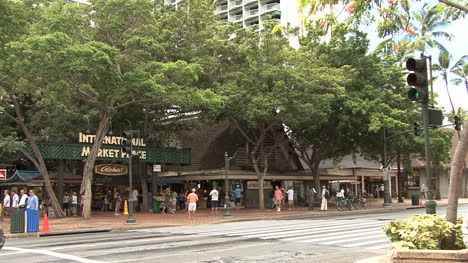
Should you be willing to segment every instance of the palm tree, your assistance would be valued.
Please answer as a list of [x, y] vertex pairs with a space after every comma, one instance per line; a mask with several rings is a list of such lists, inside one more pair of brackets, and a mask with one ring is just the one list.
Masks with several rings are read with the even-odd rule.
[[449, 89], [448, 80], [448, 75], [450, 66], [451, 56], [448, 52], [449, 51], [442, 51], [439, 55], [438, 60], [438, 64], [433, 64], [433, 69], [440, 72], [440, 76], [442, 76], [443, 80], [444, 80], [447, 92], [452, 109], [452, 112], [455, 112], [455, 108], [453, 104]]
[[460, 85], [460, 84], [464, 83], [468, 93], [468, 55], [465, 55], [459, 59], [451, 69], [451, 73], [455, 74], [458, 78], [452, 79], [452, 83], [456, 85]]
[[444, 38], [450, 41], [454, 36], [442, 30], [446, 26], [450, 24], [449, 18], [444, 15], [444, 6], [440, 4], [431, 7], [428, 3], [425, 3], [419, 11], [414, 13], [414, 17], [418, 23], [413, 23], [409, 25], [405, 28], [409, 34], [408, 39], [415, 42], [415, 49], [424, 52], [428, 46], [434, 49], [434, 47], [442, 51], [447, 51], [447, 49], [439, 42], [434, 38]]

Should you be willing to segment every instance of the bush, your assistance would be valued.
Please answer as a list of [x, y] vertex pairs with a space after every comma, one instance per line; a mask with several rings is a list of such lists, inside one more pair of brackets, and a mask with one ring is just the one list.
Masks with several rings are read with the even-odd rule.
[[398, 220], [391, 221], [389, 224], [382, 227], [385, 233], [391, 241], [396, 243], [389, 248], [392, 249], [418, 249], [437, 250], [441, 249], [443, 240], [449, 238], [454, 230], [456, 234], [455, 249], [464, 249], [465, 245], [463, 239], [463, 220], [461, 216], [457, 220], [457, 224], [455, 225], [436, 215], [415, 215], [407, 220], [400, 221]]

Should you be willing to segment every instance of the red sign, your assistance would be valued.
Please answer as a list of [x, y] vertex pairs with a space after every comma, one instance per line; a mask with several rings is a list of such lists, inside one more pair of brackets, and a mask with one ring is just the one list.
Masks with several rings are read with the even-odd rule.
[[7, 173], [6, 169], [0, 169], [0, 180], [6, 180], [6, 177]]

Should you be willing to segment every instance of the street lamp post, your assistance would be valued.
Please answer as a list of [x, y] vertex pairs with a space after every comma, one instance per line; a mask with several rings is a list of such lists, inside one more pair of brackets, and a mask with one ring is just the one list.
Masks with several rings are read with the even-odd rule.
[[227, 152], [226, 151], [224, 156], [225, 164], [225, 207], [224, 211], [223, 218], [232, 218], [232, 216], [230, 212], [229, 197], [229, 183], [228, 179], [229, 163], [230, 157], [229, 157]]
[[129, 165], [129, 188], [128, 205], [129, 211], [128, 215], [128, 219], [126, 220], [126, 224], [134, 224], [136, 223], [136, 219], [134, 217], [133, 210], [134, 212], [134, 207], [132, 189], [132, 171], [133, 147], [133, 132], [131, 124], [129, 120], [127, 120], [129, 124], [130, 128], [130, 138], [126, 138], [131, 140], [130, 141], [129, 147], [130, 145], [129, 159], [128, 161]]
[[386, 158], [386, 139], [387, 141], [386, 134], [386, 129], [384, 125], [383, 130], [384, 144], [383, 163], [383, 170], [384, 176], [383, 174], [384, 184], [384, 202], [383, 206], [388, 207], [392, 206], [391, 205], [391, 201], [389, 189], [389, 170], [387, 166], [388, 166]]

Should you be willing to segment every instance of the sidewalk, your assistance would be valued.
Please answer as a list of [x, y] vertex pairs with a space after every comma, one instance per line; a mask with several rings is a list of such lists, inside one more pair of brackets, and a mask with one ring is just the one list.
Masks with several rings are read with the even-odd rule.
[[[232, 218], [224, 219], [223, 216], [224, 209], [219, 209], [217, 216], [211, 214], [211, 209], [205, 209], [197, 210], [195, 219], [188, 219], [186, 213], [179, 211], [174, 214], [156, 214], [145, 212], [136, 212], [134, 216], [136, 220], [136, 224], [124, 224], [128, 216], [122, 214], [116, 217], [113, 212], [92, 212], [93, 220], [82, 220], [81, 217], [49, 218], [49, 226], [52, 234], [65, 234], [69, 232], [114, 231], [147, 228], [194, 225], [205, 224], [211, 224], [252, 220], [289, 219], [348, 214], [358, 214], [392, 210], [402, 210], [413, 207], [421, 207], [411, 205], [411, 200], [399, 204], [396, 199], [393, 200], [392, 207], [384, 208], [382, 199], [377, 199], [369, 202], [367, 209], [348, 211], [339, 211], [334, 207], [329, 207], [329, 211], [320, 211], [318, 210], [308, 211], [306, 207], [300, 207], [293, 211], [283, 210], [280, 212], [270, 209], [261, 210], [257, 209], [242, 209], [238, 211], [231, 209]], [[10, 218], [6, 217], [0, 224], [8, 238], [15, 238], [33, 236], [37, 236], [43, 233], [32, 233], [10, 234]], [[447, 199], [437, 200], [438, 206], [443, 206], [447, 204]], [[459, 204], [468, 204], [468, 199], [459, 199]], [[41, 219], [40, 226], [40, 230], [42, 230], [43, 217]]]

